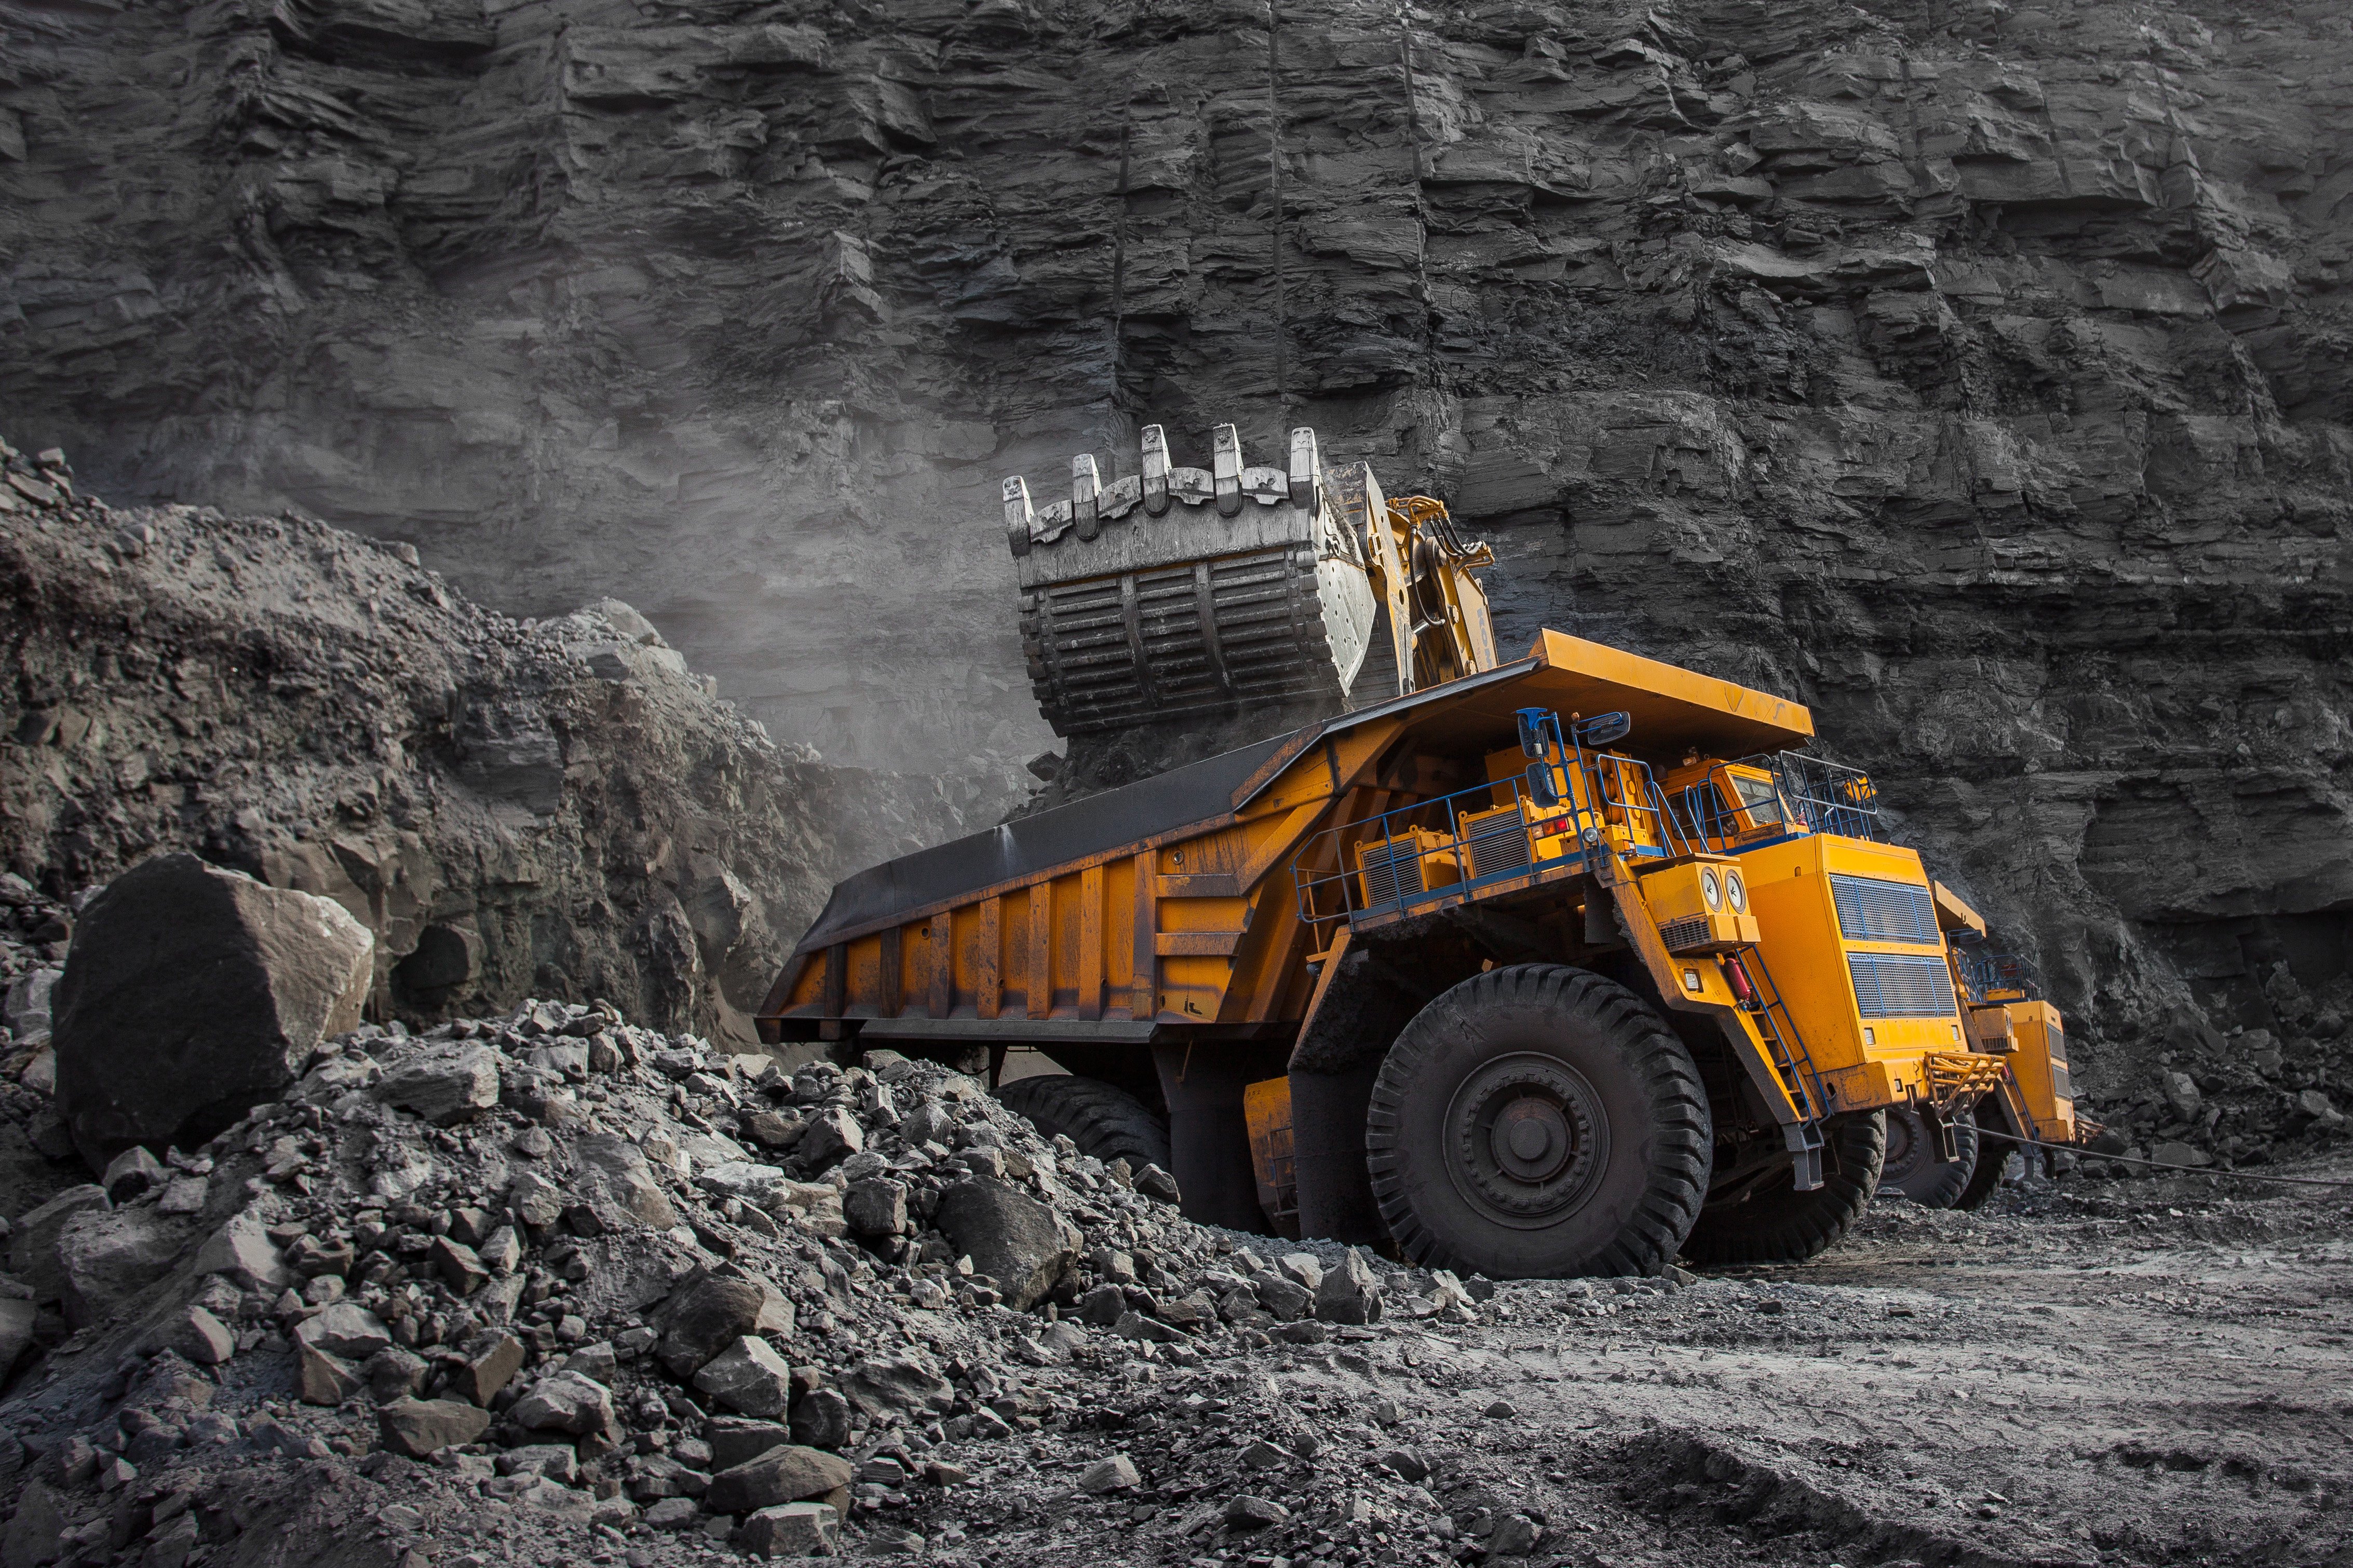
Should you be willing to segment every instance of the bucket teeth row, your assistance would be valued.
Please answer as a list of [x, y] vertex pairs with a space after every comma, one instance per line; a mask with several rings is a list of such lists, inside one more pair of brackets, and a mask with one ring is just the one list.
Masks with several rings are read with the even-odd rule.
[[1072, 458], [1070, 499], [1037, 508], [1024, 477], [1006, 478], [1002, 491], [1008, 545], [1015, 558], [1026, 557], [1035, 545], [1053, 543], [1074, 528], [1081, 542], [1094, 542], [1105, 522], [1124, 518], [1140, 506], [1148, 517], [1165, 517], [1173, 504], [1197, 507], [1213, 503], [1219, 516], [1239, 518], [1250, 503], [1271, 506], [1286, 503], [1313, 514], [1322, 507], [1324, 479], [1317, 439], [1313, 430], [1302, 426], [1291, 431], [1288, 467], [1245, 466], [1237, 427], [1223, 424], [1213, 430], [1212, 467], [1209, 470], [1171, 465], [1164, 427], [1155, 425], [1142, 428], [1139, 473], [1105, 482], [1093, 456], [1083, 454]]

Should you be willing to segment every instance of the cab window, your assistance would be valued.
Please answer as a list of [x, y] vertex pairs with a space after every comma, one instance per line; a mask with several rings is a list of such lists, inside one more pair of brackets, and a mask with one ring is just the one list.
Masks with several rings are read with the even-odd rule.
[[1753, 823], [1759, 826], [1780, 824], [1783, 819], [1780, 803], [1776, 785], [1770, 776], [1740, 773], [1728, 773], [1727, 777], [1739, 796], [1740, 805]]

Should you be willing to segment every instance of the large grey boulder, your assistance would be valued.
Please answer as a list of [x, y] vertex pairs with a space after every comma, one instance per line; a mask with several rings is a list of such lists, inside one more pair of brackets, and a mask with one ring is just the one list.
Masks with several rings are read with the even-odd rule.
[[153, 1205], [119, 1209], [88, 1208], [71, 1217], [59, 1230], [55, 1247], [68, 1325], [78, 1329], [100, 1323], [119, 1314], [140, 1293], [165, 1275], [194, 1237], [187, 1222], [162, 1213]]
[[500, 1103], [501, 1089], [499, 1053], [477, 1041], [432, 1044], [398, 1056], [387, 1063], [382, 1078], [368, 1091], [376, 1099], [444, 1126], [465, 1121]]
[[1025, 1311], [1046, 1295], [1075, 1258], [1080, 1238], [1050, 1209], [1003, 1182], [983, 1176], [955, 1184], [941, 1194], [933, 1222], [960, 1253], [970, 1255], [976, 1271], [995, 1279], [1009, 1307]]
[[577, 1233], [593, 1236], [642, 1229], [668, 1230], [680, 1223], [676, 1212], [658, 1184], [644, 1155], [634, 1143], [617, 1134], [600, 1132], [580, 1136], [573, 1145], [576, 1161], [564, 1216]]
[[330, 900], [267, 885], [183, 853], [154, 856], [117, 878], [80, 915], [52, 1003], [58, 1106], [83, 1157], [100, 1170], [130, 1145], [195, 1147], [226, 1128], [253, 1105], [280, 1097], [325, 1036], [355, 1027], [373, 977], [374, 937], [350, 912]]

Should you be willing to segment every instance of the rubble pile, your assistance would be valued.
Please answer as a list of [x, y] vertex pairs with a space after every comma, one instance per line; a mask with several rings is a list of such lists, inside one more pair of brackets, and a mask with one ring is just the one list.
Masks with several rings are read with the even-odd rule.
[[14, 933], [60, 956], [81, 896], [157, 850], [179, 849], [339, 903], [375, 938], [371, 1015], [416, 1024], [508, 1008], [528, 994], [610, 998], [655, 1026], [751, 1044], [747, 1016], [836, 874], [965, 829], [965, 806], [931, 782], [830, 767], [807, 747], [780, 746], [715, 692], [634, 608], [608, 598], [563, 616], [520, 620], [467, 602], [405, 543], [371, 541], [301, 516], [234, 517], [194, 505], [111, 509], [79, 488], [61, 451], [29, 456], [0, 444], [0, 866], [33, 890], [1, 894]]
[[[627, 1024], [614, 1008], [533, 1001], [502, 1018], [450, 1021], [421, 1033], [372, 1024], [322, 1040], [290, 1087], [195, 1148], [128, 1148], [100, 1173], [13, 1216], [0, 1302], [0, 1354], [15, 1371], [0, 1459], [26, 1489], [11, 1532], [41, 1536], [11, 1563], [133, 1555], [164, 1568], [237, 1535], [248, 1490], [269, 1477], [311, 1501], [366, 1481], [379, 1528], [435, 1544], [514, 1530], [571, 1532], [638, 1552], [725, 1542], [763, 1556], [910, 1542], [910, 1521], [1040, 1434], [1088, 1436], [1105, 1422], [1099, 1383], [1198, 1374], [1223, 1357], [1370, 1336], [1384, 1316], [1472, 1321], [1472, 1296], [1451, 1277], [1395, 1274], [1359, 1253], [1299, 1249], [1278, 1258], [1178, 1218], [1166, 1172], [1103, 1163], [1039, 1132], [962, 1073], [886, 1051], [796, 1067]], [[20, 1047], [5, 1113], [58, 1147], [54, 1110]], [[1089, 1497], [1151, 1490], [1126, 1459], [1079, 1478]], [[1271, 1428], [1251, 1466], [1313, 1457], [1314, 1437]]]

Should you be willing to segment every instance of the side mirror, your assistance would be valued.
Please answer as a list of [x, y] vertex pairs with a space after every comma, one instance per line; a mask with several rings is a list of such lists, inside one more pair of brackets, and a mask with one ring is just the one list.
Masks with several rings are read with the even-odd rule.
[[1595, 747], [1606, 746], [1622, 739], [1630, 732], [1632, 726], [1630, 715], [1623, 710], [1600, 715], [1582, 722], [1577, 726], [1577, 736], [1581, 744]]
[[1560, 805], [1563, 797], [1556, 783], [1553, 767], [1546, 763], [1532, 763], [1525, 771], [1525, 780], [1529, 795], [1538, 805], [1549, 808]]
[[1525, 756], [1538, 759], [1548, 759], [1552, 753], [1547, 722], [1553, 716], [1548, 710], [1531, 707], [1516, 710], [1519, 742]]

